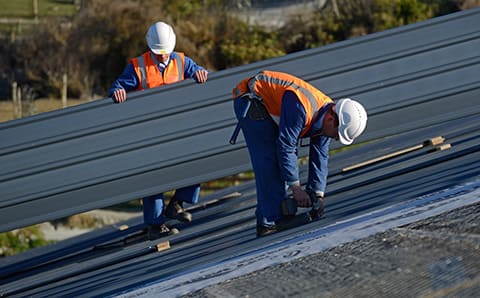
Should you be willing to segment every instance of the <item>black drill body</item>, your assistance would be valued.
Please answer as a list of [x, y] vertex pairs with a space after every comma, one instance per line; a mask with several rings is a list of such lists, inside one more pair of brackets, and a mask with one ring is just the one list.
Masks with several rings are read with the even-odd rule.
[[[317, 220], [322, 217], [324, 209], [323, 198], [315, 193], [313, 190], [307, 189], [306, 191], [310, 197], [312, 209], [309, 212], [311, 220]], [[282, 212], [285, 218], [289, 218], [294, 217], [298, 211], [298, 207], [293, 195], [293, 192], [289, 189], [287, 192], [286, 198], [282, 201]]]

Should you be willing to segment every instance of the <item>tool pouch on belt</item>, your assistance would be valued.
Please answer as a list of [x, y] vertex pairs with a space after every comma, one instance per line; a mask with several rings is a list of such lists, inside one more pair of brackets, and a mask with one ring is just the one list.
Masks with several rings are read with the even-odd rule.
[[240, 98], [247, 99], [248, 101], [246, 105], [244, 110], [241, 115], [229, 142], [232, 145], [236, 143], [236, 140], [240, 131], [241, 121], [248, 116], [250, 120], [258, 121], [267, 119], [269, 115], [263, 103], [262, 104], [262, 99], [257, 97], [254, 93], [251, 93], [251, 86], [249, 86], [252, 78], [246, 78], [239, 83], [232, 91], [232, 96], [236, 101]]
[[230, 139], [229, 143], [233, 145], [236, 143], [236, 140], [240, 131], [241, 124], [240, 124], [242, 120], [246, 118], [247, 116], [251, 119], [255, 121], [264, 120], [269, 116], [268, 112], [265, 107], [260, 98], [251, 97], [251, 94], [246, 94], [241, 97], [248, 100], [247, 104], [238, 122]]
[[251, 104], [247, 114], [250, 119], [253, 120], [263, 120], [268, 119], [269, 115], [263, 103], [258, 99], [255, 98], [251, 99], [250, 97], [249, 101], [250, 99]]

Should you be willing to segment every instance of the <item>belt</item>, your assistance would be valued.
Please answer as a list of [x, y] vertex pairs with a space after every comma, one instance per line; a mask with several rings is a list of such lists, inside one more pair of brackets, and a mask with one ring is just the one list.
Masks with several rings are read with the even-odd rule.
[[233, 145], [235, 144], [239, 134], [241, 127], [241, 121], [246, 118], [247, 115], [251, 105], [251, 100], [248, 100], [243, 111], [242, 112], [239, 120], [236, 125], [233, 133], [229, 141], [229, 143]]

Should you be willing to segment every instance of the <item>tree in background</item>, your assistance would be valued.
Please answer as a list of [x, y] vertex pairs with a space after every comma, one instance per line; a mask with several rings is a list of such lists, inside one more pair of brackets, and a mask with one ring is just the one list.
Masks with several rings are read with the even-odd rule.
[[435, 16], [438, 9], [438, 4], [434, 3], [437, 1], [429, 1], [433, 3], [428, 4], [428, 3], [415, 0], [397, 0], [393, 1], [383, 0], [378, 0], [373, 13], [372, 18], [374, 22], [374, 28], [376, 31], [380, 31], [413, 23], [431, 18]]
[[62, 85], [62, 76], [67, 70], [65, 61], [68, 50], [68, 33], [71, 29], [66, 26], [59, 26], [55, 23], [48, 22], [38, 27], [34, 36], [18, 39], [13, 49], [14, 64], [17, 70], [15, 80], [21, 85], [28, 85], [37, 90], [41, 88], [43, 92], [59, 97], [60, 93], [59, 91]]
[[304, 14], [295, 16], [281, 30], [285, 48], [288, 53], [316, 47], [351, 38], [421, 21], [434, 17], [454, 12], [467, 7], [475, 6], [476, 1], [412, 0], [331, 0], [325, 9], [315, 11], [311, 14]]
[[0, 258], [13, 255], [22, 252], [27, 251], [33, 248], [46, 245], [50, 243], [50, 241], [45, 240], [38, 226], [33, 226], [28, 228], [22, 229], [18, 229], [10, 232], [0, 233]]
[[259, 26], [252, 26], [242, 22], [231, 16], [225, 15], [217, 25], [217, 45], [215, 54], [216, 58], [216, 68], [223, 69], [250, 63], [284, 55], [285, 54], [279, 41], [277, 32], [268, 32], [263, 28]]
[[267, 28], [249, 24], [235, 17], [230, 6], [232, 1], [208, 0], [180, 0], [176, 1], [158, 0], [130, 0], [120, 1], [98, 0], [85, 0], [83, 9], [75, 17], [50, 19], [38, 25], [35, 31], [0, 48], [5, 54], [0, 61], [2, 72], [11, 79], [30, 86], [38, 96], [59, 98], [64, 74], [68, 74], [68, 92], [70, 97], [88, 99], [95, 93], [104, 97], [110, 85], [121, 72], [129, 59], [148, 49], [145, 40], [145, 33], [150, 23], [162, 20], [171, 24], [175, 29], [178, 41], [176, 50], [185, 52], [199, 63], [214, 71], [263, 60], [306, 49], [423, 20], [469, 7], [480, 5], [479, 0], [337, 0], [327, 1], [330, 5], [321, 10], [292, 17], [283, 28]]
[[[277, 35], [266, 31], [258, 26], [251, 26], [244, 22], [237, 19], [228, 12], [228, 7], [218, 0], [203, 1], [199, 0], [195, 1], [180, 0], [173, 2], [169, 1], [147, 0], [114, 2], [103, 0], [90, 0], [86, 9], [72, 23], [72, 47], [80, 49], [76, 54], [83, 68], [90, 64], [88, 71], [89, 76], [95, 76], [96, 80], [92, 80], [91, 84], [105, 94], [112, 81], [120, 74], [129, 59], [148, 49], [145, 40], [145, 33], [150, 23], [162, 20], [172, 25], [175, 29], [177, 40], [176, 50], [185, 52], [199, 63], [212, 70], [217, 70], [245, 64], [278, 56], [284, 54], [278, 41]], [[82, 87], [82, 82], [71, 82], [68, 88], [73, 88], [74, 84]]]

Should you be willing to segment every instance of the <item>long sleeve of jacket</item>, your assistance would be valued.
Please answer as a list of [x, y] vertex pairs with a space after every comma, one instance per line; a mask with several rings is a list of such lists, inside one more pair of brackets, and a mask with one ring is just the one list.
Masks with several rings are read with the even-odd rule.
[[[125, 68], [122, 73], [113, 83], [109, 90], [108, 96], [112, 96], [114, 91], [118, 89], [125, 89], [126, 93], [137, 89], [140, 83], [132, 63], [129, 63]], [[189, 57], [185, 56], [184, 75], [184, 79], [190, 78], [194, 78], [195, 72], [201, 69], [205, 69], [203, 67], [199, 66]], [[174, 51], [170, 57], [170, 61], [175, 58], [176, 53]]]
[[[299, 177], [297, 149], [300, 134], [305, 125], [306, 117], [306, 113], [304, 108], [296, 96], [293, 92], [288, 91], [283, 95], [279, 129], [279, 136], [277, 142], [277, 154], [282, 177], [288, 185], [299, 183]], [[322, 136], [310, 138], [309, 163], [309, 170], [308, 185], [313, 191], [324, 193], [326, 188], [328, 169], [329, 147], [331, 139], [327, 137]]]
[[136, 74], [132, 63], [129, 63], [125, 68], [122, 73], [113, 83], [109, 90], [109, 92], [108, 96], [110, 97], [112, 96], [114, 91], [118, 89], [122, 89], [123, 87], [127, 93], [131, 91], [136, 90], [138, 87], [139, 81]]
[[323, 195], [325, 191], [326, 187], [328, 172], [329, 147], [331, 140], [331, 138], [320, 136], [318, 137], [310, 138], [309, 159], [309, 167], [308, 186], [314, 191]]
[[190, 58], [186, 56], [185, 57], [184, 76], [186, 78], [192, 78], [198, 83], [194, 75], [198, 70], [204, 69], [204, 68], [198, 65]]
[[277, 141], [277, 155], [282, 178], [289, 185], [299, 183], [298, 159], [297, 152], [297, 147], [300, 134], [305, 124], [306, 114], [305, 109], [299, 101], [295, 93], [288, 91], [283, 95], [279, 127], [279, 135]]

